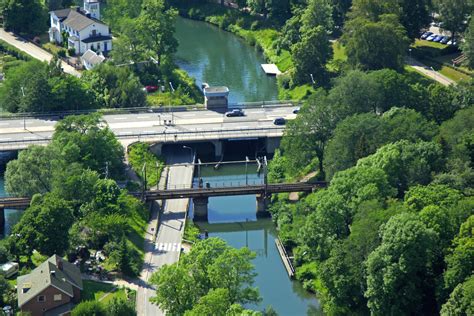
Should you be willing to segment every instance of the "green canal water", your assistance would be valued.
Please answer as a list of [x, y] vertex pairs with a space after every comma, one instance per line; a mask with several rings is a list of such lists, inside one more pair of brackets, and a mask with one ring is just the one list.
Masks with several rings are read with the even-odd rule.
[[[198, 223], [201, 229], [206, 229], [211, 237], [220, 237], [236, 248], [247, 247], [258, 255], [253, 261], [257, 275], [254, 285], [258, 287], [263, 301], [257, 305], [249, 305], [248, 308], [262, 310], [271, 305], [281, 316], [322, 315], [319, 303], [315, 296], [305, 291], [299, 282], [293, 281], [289, 278], [282, 262], [275, 244], [277, 232], [271, 219], [256, 219], [256, 195], [241, 196], [217, 197], [209, 198], [208, 212], [209, 224]], [[243, 184], [247, 181], [250, 184], [263, 183], [263, 176], [256, 174], [256, 165], [248, 165], [247, 180], [245, 175], [245, 165], [225, 165], [216, 171], [211, 167], [201, 168], [201, 175], [204, 183], [209, 182], [211, 186], [217, 186]], [[193, 185], [197, 186], [197, 177]]]
[[263, 55], [255, 49], [233, 34], [220, 29], [207, 23], [178, 17], [176, 23], [176, 31], [175, 35], [179, 43], [178, 50], [175, 56], [177, 65], [186, 71], [191, 77], [195, 78], [198, 86], [205, 82], [213, 86], [228, 86], [230, 91], [229, 103], [248, 102], [278, 99], [278, 91], [275, 77], [266, 76], [260, 65], [265, 62]]
[[[11, 233], [11, 229], [19, 220], [21, 216], [22, 212], [18, 210], [9, 209], [5, 209], [5, 226], [3, 232], [0, 231], [0, 239], [3, 238]], [[4, 175], [1, 171], [0, 174], [0, 197], [2, 197], [7, 196], [7, 195], [4, 188]]]

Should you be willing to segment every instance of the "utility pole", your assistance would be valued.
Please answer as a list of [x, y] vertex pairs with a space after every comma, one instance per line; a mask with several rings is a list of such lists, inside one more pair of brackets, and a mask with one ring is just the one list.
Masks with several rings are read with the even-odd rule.
[[169, 109], [171, 113], [171, 124], [174, 124], [174, 116], [172, 111], [171, 110], [171, 100], [172, 94], [173, 94], [175, 90], [172, 84], [172, 82], [169, 82], [170, 88], [170, 94], [169, 105]]
[[142, 187], [142, 194], [144, 200], [145, 198], [145, 194], [147, 187], [147, 183], [146, 166], [146, 161], [145, 161], [142, 168], [142, 173], [144, 180]]
[[160, 182], [159, 175], [159, 164], [160, 163], [156, 162], [156, 170], [157, 182], [156, 186], [157, 184], [157, 189], [159, 189], [159, 180]]
[[246, 156], [245, 170], [246, 184], [247, 187], [248, 183], [248, 174], [247, 172], [248, 168], [248, 164], [249, 160], [248, 156]]
[[[23, 127], [25, 131], [26, 129], [26, 116], [27, 115], [23, 114], [23, 124], [24, 122]], [[25, 98], [24, 88], [25, 87], [21, 86], [20, 87], [22, 94], [23, 98]]]

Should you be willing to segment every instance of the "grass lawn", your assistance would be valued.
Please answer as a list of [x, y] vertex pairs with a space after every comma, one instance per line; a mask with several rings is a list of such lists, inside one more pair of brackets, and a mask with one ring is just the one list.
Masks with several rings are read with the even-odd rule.
[[56, 54], [60, 51], [60, 50], [65, 49], [61, 47], [56, 45], [53, 43], [48, 42], [44, 44], [42, 44], [42, 46], [43, 48], [51, 53]]
[[469, 80], [470, 78], [471, 77], [454, 69], [440, 64], [432, 61], [431, 60], [421, 59], [421, 61], [429, 67], [433, 67], [433, 69], [439, 72], [445, 76], [455, 81], [465, 80]]
[[415, 43], [412, 46], [413, 48], [428, 47], [436, 49], [443, 49], [447, 47], [447, 45], [436, 42], [426, 41], [428, 40], [415, 39]]
[[106, 305], [114, 298], [123, 299], [127, 299], [126, 289], [122, 288], [117, 288], [115, 285], [104, 283], [88, 280], [84, 280], [83, 282], [82, 301], [91, 300], [100, 301]]
[[333, 60], [336, 60], [347, 61], [347, 56], [345, 50], [345, 48], [338, 42], [336, 41], [332, 43], [333, 51], [334, 55], [333, 56]]

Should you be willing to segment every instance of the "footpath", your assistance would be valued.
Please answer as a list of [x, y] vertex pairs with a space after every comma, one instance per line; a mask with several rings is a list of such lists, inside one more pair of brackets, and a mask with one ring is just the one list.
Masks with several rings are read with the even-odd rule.
[[406, 60], [406, 64], [411, 67], [417, 71], [430, 78], [445, 86], [448, 86], [456, 83], [453, 80], [434, 70], [413, 58], [407, 58]]
[[[45, 50], [19, 37], [12, 33], [7, 32], [2, 28], [0, 28], [0, 39], [15, 47], [20, 50], [41, 61], [48, 62], [53, 58], [53, 55]], [[69, 65], [65, 62], [61, 60], [61, 65], [64, 71], [65, 72], [74, 76], [79, 77], [81, 76], [81, 73], [79, 72], [73, 67]]]
[[[157, 201], [153, 205], [152, 218], [148, 226], [147, 231], [145, 245], [145, 261], [138, 286], [137, 297], [137, 315], [164, 315], [164, 312], [159, 309], [158, 306], [151, 303], [149, 299], [155, 295], [156, 289], [149, 285], [148, 282], [152, 275], [156, 271], [165, 264], [173, 264], [179, 260], [182, 239], [184, 231], [187, 210], [189, 203], [189, 199], [174, 199], [163, 202], [161, 209], [163, 210], [160, 214], [160, 205]], [[160, 180], [160, 186], [166, 184], [167, 187], [185, 184], [189, 189], [192, 185], [192, 179], [194, 171], [194, 167], [192, 164], [186, 165], [182, 163], [191, 163], [189, 153], [167, 153], [167, 159], [168, 169], [164, 171]]]

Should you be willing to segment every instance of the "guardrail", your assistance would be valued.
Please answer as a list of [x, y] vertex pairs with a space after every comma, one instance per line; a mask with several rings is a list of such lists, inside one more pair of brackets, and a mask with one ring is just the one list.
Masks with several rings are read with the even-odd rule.
[[[168, 143], [190, 141], [225, 139], [233, 138], [233, 139], [254, 137], [282, 137], [285, 127], [281, 126], [274, 126], [276, 127], [260, 128], [232, 129], [216, 130], [197, 130], [199, 129], [180, 131], [170, 131], [141, 133], [122, 133], [116, 134], [116, 138], [123, 140], [132, 140], [128, 143], [132, 143], [135, 141], [152, 141]], [[16, 140], [0, 141], [0, 150], [9, 150], [23, 149], [33, 144], [40, 145], [46, 145], [51, 141], [52, 137], [43, 137], [43, 138], [23, 140]]]
[[[0, 113], [0, 120], [7, 119], [30, 118], [45, 118], [54, 117], [59, 118], [64, 116], [94, 113], [100, 113], [104, 115], [139, 113], [155, 113], [178, 112], [183, 112], [193, 110], [206, 110], [203, 104], [197, 104], [193, 105], [179, 105], [155, 107], [144, 107], [122, 108], [105, 108], [99, 109], [77, 110], [62, 111], [40, 112], [14, 113]], [[272, 101], [245, 102], [229, 104], [228, 108], [244, 108], [271, 107], [283, 107], [298, 106], [302, 102], [291, 100], [276, 100]]]

